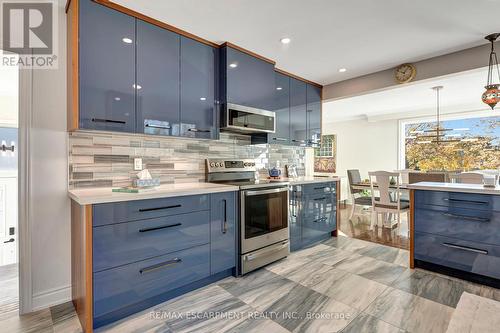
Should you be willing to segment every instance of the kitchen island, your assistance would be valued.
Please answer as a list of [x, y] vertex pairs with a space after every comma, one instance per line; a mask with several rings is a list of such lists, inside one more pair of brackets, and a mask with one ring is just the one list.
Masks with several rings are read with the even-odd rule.
[[496, 287], [500, 287], [500, 187], [488, 188], [478, 184], [466, 184], [422, 182], [409, 185], [410, 193], [410, 268], [418, 267]]

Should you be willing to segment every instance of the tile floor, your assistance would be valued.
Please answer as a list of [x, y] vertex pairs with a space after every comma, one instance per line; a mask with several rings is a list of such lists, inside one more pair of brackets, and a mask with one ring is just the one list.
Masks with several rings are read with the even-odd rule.
[[[294, 253], [282, 260], [238, 279], [231, 277], [174, 299], [110, 325], [99, 329], [95, 332], [322, 332], [445, 332], [462, 293], [467, 292], [500, 301], [500, 290], [479, 285], [421, 270], [407, 269], [408, 251], [345, 237], [330, 239], [313, 247]], [[13, 316], [0, 320], [0, 330], [7, 332], [80, 332], [81, 328], [71, 303], [67, 303], [24, 316]]]

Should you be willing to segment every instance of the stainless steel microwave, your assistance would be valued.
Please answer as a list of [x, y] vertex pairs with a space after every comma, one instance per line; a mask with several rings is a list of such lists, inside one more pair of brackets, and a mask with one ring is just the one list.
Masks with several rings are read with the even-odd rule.
[[275, 112], [244, 106], [227, 103], [224, 109], [222, 129], [229, 131], [245, 133], [274, 133], [276, 126], [276, 119]]

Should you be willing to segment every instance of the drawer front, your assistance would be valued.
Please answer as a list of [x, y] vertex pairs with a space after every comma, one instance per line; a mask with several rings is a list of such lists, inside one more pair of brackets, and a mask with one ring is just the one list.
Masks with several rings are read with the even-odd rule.
[[133, 201], [116, 203], [100, 204], [94, 205], [93, 221], [93, 225], [97, 226], [123, 222], [144, 219], [149, 219], [159, 217], [205, 210], [209, 209], [209, 195], [198, 195], [196, 196], [191, 196]]
[[94, 317], [98, 317], [172, 290], [209, 276], [210, 272], [209, 261], [209, 244], [196, 247], [147, 260], [142, 261], [100, 272], [94, 274]]
[[199, 245], [209, 243], [209, 211], [202, 211], [192, 213], [166, 217], [102, 226], [93, 228], [93, 271], [95, 272], [161, 255]]
[[322, 194], [335, 193], [336, 191], [336, 183], [334, 182], [326, 182], [324, 183], [316, 183], [303, 185], [302, 191], [305, 193], [310, 194]]
[[418, 208], [426, 205], [430, 205], [477, 210], [491, 210], [500, 211], [500, 196], [496, 195], [491, 195], [467, 193], [433, 191], [417, 190], [415, 193], [415, 206]]
[[319, 219], [331, 215], [336, 209], [336, 195], [333, 193], [323, 193], [321, 194], [305, 194], [302, 199], [302, 210], [303, 216], [307, 219]]
[[429, 234], [415, 232], [415, 259], [445, 266], [498, 279], [500, 279], [500, 247], [496, 246], [477, 243]]
[[476, 210], [452, 207], [434, 206], [427, 205], [415, 209], [415, 230], [419, 232], [423, 232], [475, 242], [492, 244], [500, 246], [500, 212], [481, 210]]

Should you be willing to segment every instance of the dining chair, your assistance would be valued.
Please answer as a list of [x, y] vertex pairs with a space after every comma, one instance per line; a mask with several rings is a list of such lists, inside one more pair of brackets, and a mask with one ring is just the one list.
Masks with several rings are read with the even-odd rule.
[[361, 178], [360, 173], [358, 169], [347, 170], [349, 184], [350, 188], [352, 205], [351, 206], [351, 210], [349, 220], [351, 220], [354, 214], [355, 208], [356, 205], [367, 206], [372, 206], [372, 201], [371, 197], [365, 196], [362, 195], [363, 190], [354, 188], [353, 185], [361, 182]]
[[[371, 229], [375, 225], [374, 221], [378, 226], [378, 215], [383, 214], [384, 218], [388, 220], [392, 219], [392, 214], [396, 214], [398, 226], [400, 225], [402, 213], [407, 213], [408, 220], [409, 222], [409, 211], [410, 205], [408, 201], [403, 201], [401, 198], [401, 188], [400, 190], [401, 181], [399, 172], [376, 171], [374, 172], [369, 172], [370, 185], [372, 194], [372, 214]], [[394, 179], [395, 183], [391, 187], [391, 179]], [[379, 197], [375, 197], [375, 191], [378, 191]]]
[[476, 172], [463, 172], [458, 175], [458, 179], [460, 183], [475, 184], [483, 184], [483, 174]]

